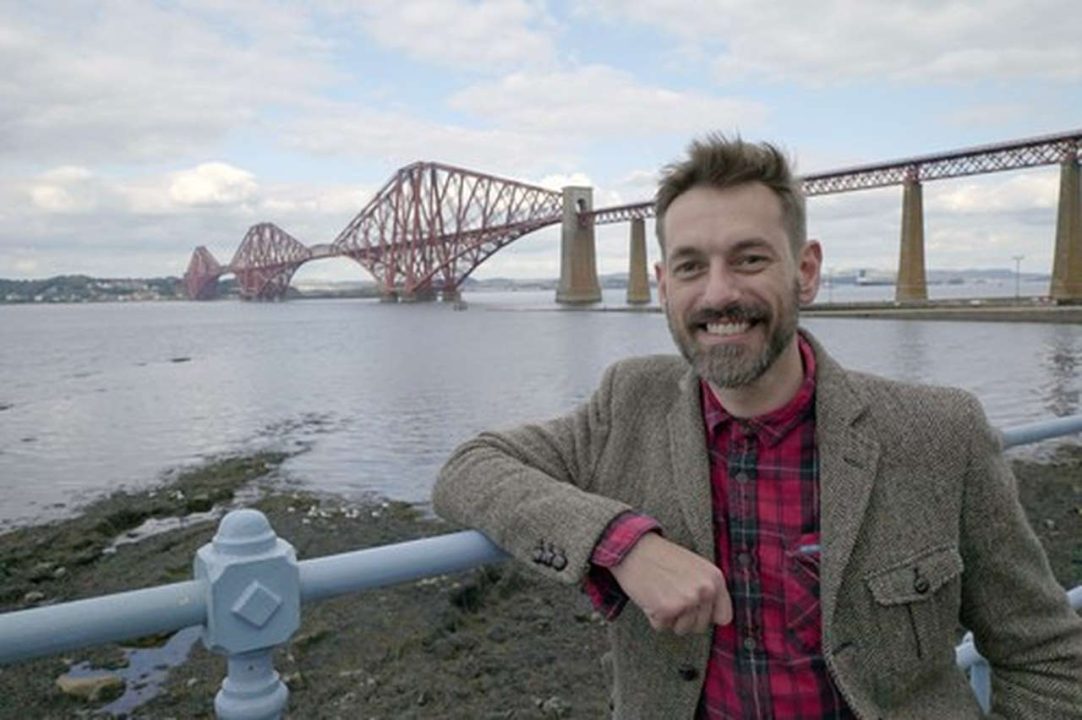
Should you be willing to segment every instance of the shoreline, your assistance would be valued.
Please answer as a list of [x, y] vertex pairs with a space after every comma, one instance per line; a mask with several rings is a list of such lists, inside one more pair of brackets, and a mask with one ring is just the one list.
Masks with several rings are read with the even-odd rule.
[[[275, 666], [290, 688], [289, 717], [357, 717], [362, 708], [365, 718], [594, 718], [608, 713], [605, 624], [577, 589], [541, 580], [509, 562], [451, 576], [442, 576], [305, 606], [299, 631], [276, 653]], [[180, 473], [166, 484], [143, 492], [114, 494], [89, 505], [73, 518], [0, 533], [0, 612], [190, 579], [193, 552], [212, 537], [220, 510], [240, 505], [260, 509], [303, 559], [460, 530], [408, 503], [385, 501], [348, 503], [339, 498], [296, 491], [275, 474], [288, 453], [266, 453], [220, 459]], [[128, 697], [127, 718], [212, 718], [213, 698], [224, 674], [224, 660], [207, 652], [190, 631], [182, 631], [180, 658], [155, 674], [142, 675], [132, 651], [113, 644], [0, 667], [0, 719], [102, 716], [101, 710]], [[1023, 504], [1062, 585], [1082, 583], [1082, 449], [1065, 444], [1046, 461], [1012, 459]], [[68, 697], [57, 688], [56, 679], [76, 666], [130, 674], [123, 696], [90, 703]], [[142, 649], [160, 648], [169, 636], [125, 644]], [[167, 529], [120, 542], [141, 527], [156, 524]], [[156, 696], [134, 706], [136, 690]]]
[[[944, 299], [904, 302], [892, 301], [820, 303], [802, 307], [800, 311], [801, 317], [911, 320], [1053, 323], [1064, 324], [1082, 323], [1082, 304], [1058, 304], [1043, 298], [1026, 297], [1021, 299], [997, 297], [967, 299]], [[516, 307], [512, 305], [483, 307], [486, 311], [525, 312], [602, 312], [662, 314], [662, 307], [652, 302], [640, 305], [609, 305], [598, 303], [576, 305], [528, 306]]]

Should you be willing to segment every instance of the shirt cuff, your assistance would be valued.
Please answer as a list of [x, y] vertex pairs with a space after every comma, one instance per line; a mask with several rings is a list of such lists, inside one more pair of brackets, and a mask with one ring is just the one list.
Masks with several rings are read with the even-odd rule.
[[611, 521], [595, 546], [590, 559], [591, 566], [584, 581], [584, 590], [589, 597], [596, 610], [608, 620], [614, 620], [626, 605], [628, 598], [609, 569], [620, 563], [642, 536], [649, 532], [661, 532], [660, 524], [651, 517], [631, 511], [625, 511]]

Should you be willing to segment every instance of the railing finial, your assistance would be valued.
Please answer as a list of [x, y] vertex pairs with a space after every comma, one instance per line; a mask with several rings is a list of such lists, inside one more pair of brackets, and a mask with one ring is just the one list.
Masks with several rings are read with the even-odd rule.
[[215, 709], [220, 720], [272, 720], [281, 716], [288, 699], [288, 690], [273, 667], [271, 655], [274, 647], [287, 641], [300, 625], [300, 589], [299, 568], [293, 546], [276, 536], [266, 517], [256, 510], [242, 509], [226, 514], [213, 540], [198, 550], [194, 565], [195, 578], [205, 582], [207, 617], [202, 640], [208, 649], [228, 656], [228, 672], [215, 699]]

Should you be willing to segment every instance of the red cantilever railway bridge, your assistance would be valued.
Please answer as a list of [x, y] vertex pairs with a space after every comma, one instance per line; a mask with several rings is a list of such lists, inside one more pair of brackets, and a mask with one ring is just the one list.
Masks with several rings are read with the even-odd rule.
[[[438, 163], [419, 162], [400, 169], [331, 243], [308, 246], [269, 222], [250, 227], [229, 265], [220, 265], [204, 246], [195, 248], [184, 279], [189, 298], [208, 299], [215, 295], [219, 276], [233, 272], [244, 299], [277, 299], [283, 296], [296, 269], [309, 260], [338, 256], [352, 258], [379, 282], [386, 297], [456, 297], [460, 285], [487, 258], [522, 236], [553, 224], [563, 223], [565, 250], [564, 276], [586, 276], [568, 267], [567, 258], [585, 257], [594, 279], [592, 226], [654, 217], [653, 201], [592, 210], [582, 188], [562, 192]], [[804, 193], [811, 196], [898, 185], [904, 185], [902, 254], [899, 270], [899, 293], [917, 283], [924, 293], [923, 230], [920, 185], [927, 181], [1057, 164], [1062, 166], [1052, 296], [1082, 300], [1082, 202], [1079, 198], [1079, 153], [1082, 146], [1082, 130], [1069, 132], [808, 175], [802, 178]], [[566, 246], [582, 242], [585, 228], [590, 246], [585, 255]], [[580, 281], [561, 277], [561, 286]], [[919, 295], [898, 299], [920, 299]]]

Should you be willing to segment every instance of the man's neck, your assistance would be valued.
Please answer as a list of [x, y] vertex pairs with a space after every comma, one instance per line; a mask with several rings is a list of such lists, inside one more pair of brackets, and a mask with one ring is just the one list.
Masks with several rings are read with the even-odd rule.
[[736, 388], [720, 388], [709, 382], [709, 387], [724, 409], [732, 416], [738, 418], [749, 418], [761, 416], [783, 407], [796, 395], [804, 379], [804, 368], [799, 346], [798, 334], [794, 334], [793, 338], [771, 366], [753, 383]]

